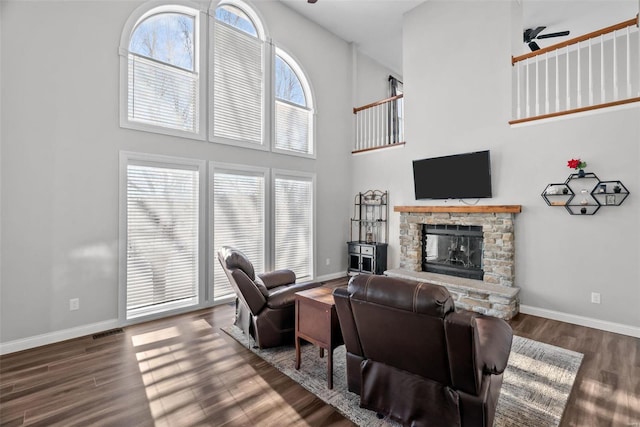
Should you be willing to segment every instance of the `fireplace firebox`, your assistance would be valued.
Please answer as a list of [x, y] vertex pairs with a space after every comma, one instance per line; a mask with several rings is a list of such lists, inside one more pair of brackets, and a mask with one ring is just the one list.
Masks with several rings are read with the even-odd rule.
[[443, 224], [439, 225], [423, 224], [422, 237], [422, 270], [424, 271], [450, 275], [460, 277], [483, 280], [483, 233], [482, 226], [456, 225]]

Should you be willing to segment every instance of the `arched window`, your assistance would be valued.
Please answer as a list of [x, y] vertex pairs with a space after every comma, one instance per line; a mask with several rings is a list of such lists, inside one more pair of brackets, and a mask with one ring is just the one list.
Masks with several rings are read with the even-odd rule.
[[261, 21], [252, 9], [238, 0], [222, 2], [216, 9], [213, 36], [212, 76], [213, 96], [210, 100], [211, 138], [222, 142], [229, 139], [233, 144], [244, 143], [256, 146], [264, 146], [264, 93], [265, 75], [264, 32]]
[[128, 40], [127, 53], [127, 120], [131, 123], [139, 123], [198, 134], [199, 130], [199, 63], [198, 12], [193, 9], [177, 6], [162, 6], [150, 10], [137, 20]]
[[311, 92], [308, 82], [299, 65], [288, 55], [280, 49], [276, 49], [275, 64], [275, 89], [275, 118], [274, 122], [275, 130], [275, 149], [298, 153], [312, 155], [314, 151], [313, 142], [313, 112]]

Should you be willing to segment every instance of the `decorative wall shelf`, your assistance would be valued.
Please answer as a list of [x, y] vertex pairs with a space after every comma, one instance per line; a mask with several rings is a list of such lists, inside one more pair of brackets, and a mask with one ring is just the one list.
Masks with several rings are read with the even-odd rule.
[[564, 183], [556, 183], [548, 184], [541, 195], [545, 201], [550, 206], [563, 206], [572, 215], [593, 215], [602, 207], [621, 205], [630, 193], [621, 181], [602, 181], [593, 173], [577, 173], [570, 175]]

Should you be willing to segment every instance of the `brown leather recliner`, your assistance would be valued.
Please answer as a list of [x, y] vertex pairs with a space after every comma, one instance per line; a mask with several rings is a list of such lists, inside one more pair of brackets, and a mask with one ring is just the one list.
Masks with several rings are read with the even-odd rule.
[[347, 375], [348, 389], [360, 395], [360, 406], [389, 417], [407, 426], [492, 426], [500, 390], [512, 343], [512, 329], [504, 320], [467, 311], [455, 312], [453, 301], [447, 289], [441, 286], [381, 276], [358, 275], [352, 278], [347, 288], [336, 288], [333, 294], [347, 352]]
[[295, 293], [304, 290], [319, 287], [321, 283], [296, 283], [296, 274], [290, 270], [278, 270], [256, 276], [251, 262], [241, 251], [224, 245], [218, 252], [218, 259], [230, 282], [237, 295], [235, 324], [252, 337], [260, 348], [266, 348], [294, 342], [295, 314]]

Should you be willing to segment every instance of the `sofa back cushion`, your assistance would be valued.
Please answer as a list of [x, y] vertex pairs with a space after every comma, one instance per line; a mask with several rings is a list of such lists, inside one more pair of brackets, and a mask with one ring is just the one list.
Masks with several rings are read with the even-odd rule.
[[351, 307], [364, 358], [386, 364], [433, 380], [445, 385], [451, 385], [449, 363], [444, 326], [444, 317], [453, 310], [453, 302], [447, 290], [440, 286], [379, 276], [367, 276], [361, 275], [353, 278], [349, 285]]

